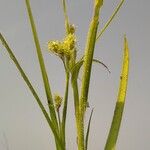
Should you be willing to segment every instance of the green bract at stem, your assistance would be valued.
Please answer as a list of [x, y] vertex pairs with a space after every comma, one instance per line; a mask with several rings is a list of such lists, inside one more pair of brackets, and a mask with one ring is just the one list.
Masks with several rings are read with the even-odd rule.
[[129, 52], [128, 45], [126, 37], [124, 39], [124, 55], [122, 68], [122, 72], [120, 78], [120, 85], [119, 89], [118, 96], [115, 109], [113, 118], [111, 126], [107, 140], [105, 147], [105, 150], [115, 150], [117, 140], [118, 136], [121, 123], [124, 107], [126, 94], [128, 81], [129, 67]]
[[103, 0], [95, 0], [94, 13], [92, 20], [90, 24], [89, 31], [87, 36], [87, 40], [85, 50], [83, 69], [83, 73], [81, 89], [81, 93], [79, 105], [79, 121], [78, 138], [78, 150], [85, 150], [84, 139], [84, 114], [86, 109], [88, 96], [89, 87], [91, 71], [92, 64], [94, 51], [96, 39], [98, 25], [99, 23], [99, 15], [100, 9], [103, 4]]
[[58, 122], [56, 116], [56, 114], [53, 101], [50, 87], [48, 78], [44, 62], [43, 56], [41, 50], [39, 41], [37, 33], [36, 28], [33, 17], [31, 9], [29, 0], [26, 0], [26, 5], [28, 13], [31, 26], [34, 40], [37, 52], [39, 62], [42, 75], [43, 79], [43, 81], [44, 85], [47, 98], [47, 100], [49, 108], [50, 114], [52, 121], [53, 122], [56, 129], [57, 131], [58, 129]]
[[37, 93], [32, 85], [30, 81], [26, 75], [24, 71], [20, 65], [18, 61], [13, 53], [11, 49], [4, 38], [0, 32], [0, 40], [10, 56], [10, 57], [16, 66], [18, 70], [23, 78], [28, 87], [33, 95], [39, 106], [47, 121], [54, 135], [55, 139], [57, 142], [59, 146], [60, 150], [66, 150], [63, 147], [62, 143], [59, 137], [58, 132], [55, 127], [47, 112], [42, 103]]

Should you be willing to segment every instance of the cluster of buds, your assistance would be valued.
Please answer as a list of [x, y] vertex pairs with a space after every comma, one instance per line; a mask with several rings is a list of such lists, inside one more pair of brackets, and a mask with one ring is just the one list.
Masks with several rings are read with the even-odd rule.
[[54, 94], [55, 107], [58, 112], [59, 110], [59, 109], [61, 106], [63, 98], [60, 96], [58, 95], [60, 94]]
[[67, 58], [69, 60], [71, 57], [72, 53], [74, 53], [75, 49], [76, 40], [74, 32], [75, 32], [75, 29], [73, 25], [70, 25], [70, 27], [69, 34], [62, 40], [64, 41], [49, 41], [48, 44], [48, 50], [49, 50], [53, 53], [57, 55], [61, 58]]

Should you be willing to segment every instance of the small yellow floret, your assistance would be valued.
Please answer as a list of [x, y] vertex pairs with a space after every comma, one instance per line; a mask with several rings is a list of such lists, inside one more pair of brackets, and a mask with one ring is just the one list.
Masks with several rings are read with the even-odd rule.
[[75, 40], [75, 35], [74, 34], [70, 34], [66, 36], [63, 42], [64, 48], [68, 50], [71, 50], [75, 48], [76, 38]]

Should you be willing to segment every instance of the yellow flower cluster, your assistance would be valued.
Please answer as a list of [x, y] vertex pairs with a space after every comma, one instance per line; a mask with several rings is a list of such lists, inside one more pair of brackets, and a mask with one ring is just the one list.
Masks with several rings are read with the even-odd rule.
[[67, 35], [62, 42], [58, 41], [49, 41], [48, 44], [48, 50], [49, 50], [59, 56], [62, 57], [70, 58], [71, 56], [71, 55], [75, 49], [75, 45], [76, 41], [75, 35], [70, 33], [70, 34]]

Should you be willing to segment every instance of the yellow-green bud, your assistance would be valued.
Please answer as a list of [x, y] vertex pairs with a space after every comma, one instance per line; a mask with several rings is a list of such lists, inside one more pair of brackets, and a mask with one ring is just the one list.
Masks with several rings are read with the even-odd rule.
[[56, 94], [54, 95], [55, 107], [57, 111], [58, 111], [61, 106], [63, 98], [60, 96], [58, 95], [60, 94]]
[[69, 32], [70, 34], [74, 34], [75, 32], [75, 28], [74, 24], [70, 24], [69, 27]]

